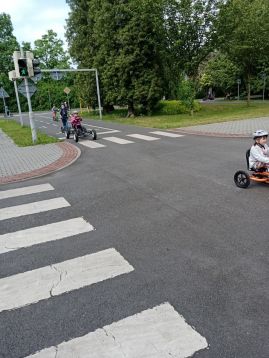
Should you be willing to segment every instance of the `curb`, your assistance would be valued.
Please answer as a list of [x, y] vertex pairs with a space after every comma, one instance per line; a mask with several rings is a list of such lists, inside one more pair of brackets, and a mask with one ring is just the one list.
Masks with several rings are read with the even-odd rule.
[[77, 147], [72, 144], [67, 142], [57, 143], [55, 145], [59, 146], [63, 153], [61, 157], [54, 162], [48, 165], [41, 168], [37, 169], [31, 171], [18, 174], [12, 176], [0, 177], [0, 185], [2, 184], [13, 183], [22, 181], [43, 176], [57, 171], [65, 168], [73, 163], [79, 158], [81, 154], [81, 150]]
[[177, 128], [172, 130], [170, 129], [169, 131], [178, 133], [183, 134], [193, 135], [200, 136], [216, 137], [225, 138], [250, 138], [250, 136], [249, 134], [245, 134], [233, 133], [235, 134], [230, 133], [212, 132], [204, 132], [192, 130], [177, 129]]

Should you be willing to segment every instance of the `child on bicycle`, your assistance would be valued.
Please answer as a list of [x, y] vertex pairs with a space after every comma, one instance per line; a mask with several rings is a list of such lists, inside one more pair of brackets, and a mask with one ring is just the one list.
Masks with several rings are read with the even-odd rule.
[[268, 171], [269, 167], [269, 148], [267, 144], [268, 132], [264, 130], [258, 130], [253, 133], [253, 135], [254, 143], [251, 148], [250, 150], [249, 165], [250, 169], [258, 170], [262, 168], [264, 168], [264, 170]]
[[52, 115], [53, 121], [57, 121], [57, 114], [58, 110], [56, 106], [54, 104], [51, 110], [52, 111]]

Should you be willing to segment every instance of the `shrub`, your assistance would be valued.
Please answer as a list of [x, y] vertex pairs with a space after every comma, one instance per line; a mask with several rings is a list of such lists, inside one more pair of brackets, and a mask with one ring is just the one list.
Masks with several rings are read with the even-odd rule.
[[[155, 108], [154, 113], [154, 114], [159, 115], [172, 115], [189, 113], [189, 110], [183, 102], [178, 100], [173, 100], [167, 101], [161, 100], [163, 101], [159, 101], [159, 102]], [[194, 101], [194, 106], [193, 108], [195, 112], [199, 111], [201, 108], [200, 102]]]

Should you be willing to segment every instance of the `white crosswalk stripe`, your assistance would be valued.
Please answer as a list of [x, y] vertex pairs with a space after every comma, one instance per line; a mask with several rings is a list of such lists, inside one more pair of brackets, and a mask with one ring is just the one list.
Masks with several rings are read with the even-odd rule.
[[167, 357], [182, 358], [190, 357], [196, 352], [208, 347], [207, 341], [189, 325], [185, 321], [183, 317], [179, 315], [169, 303], [165, 303], [152, 309], [146, 310], [138, 314], [126, 318], [81, 337], [76, 338], [53, 347], [48, 348], [26, 358], [61, 358], [71, 358], [75, 357], [84, 358], [155, 358], [163, 358]]
[[34, 227], [29, 229], [8, 233], [0, 235], [0, 254], [26, 247], [51, 241], [54, 241], [94, 230], [94, 227], [90, 224], [86, 222], [83, 218], [76, 218], [68, 220], [62, 221], [46, 225]]
[[127, 144], [134, 143], [134, 142], [120, 138], [116, 137], [105, 137], [102, 139], [109, 141], [114, 142], [112, 143], [123, 144]]
[[170, 132], [158, 131], [152, 131], [154, 132], [150, 132], [150, 133], [158, 135], [163, 136], [174, 138], [183, 137], [184, 135], [174, 133]]
[[139, 134], [128, 134], [130, 135], [126, 135], [130, 137], [139, 139], [147, 141], [153, 141], [161, 139], [159, 138], [158, 138], [150, 136]]
[[0, 312], [4, 310], [10, 310], [34, 303], [39, 301], [90, 285], [133, 271], [134, 269], [113, 247], [106, 250], [58, 263], [31, 271], [26, 272], [0, 279]]
[[55, 189], [49, 184], [40, 184], [42, 185], [37, 185], [20, 188], [3, 191], [0, 191], [0, 199], [4, 199], [14, 197], [25, 195], [33, 194], [41, 192], [49, 191]]
[[79, 144], [83, 145], [83, 146], [95, 149], [96, 148], [101, 148], [106, 147], [106, 146], [102, 144], [95, 141], [80, 141]]
[[0, 220], [3, 220], [32, 214], [53, 210], [66, 207], [71, 205], [62, 197], [58, 197], [60, 198], [57, 198], [46, 200], [29, 203], [0, 209]]

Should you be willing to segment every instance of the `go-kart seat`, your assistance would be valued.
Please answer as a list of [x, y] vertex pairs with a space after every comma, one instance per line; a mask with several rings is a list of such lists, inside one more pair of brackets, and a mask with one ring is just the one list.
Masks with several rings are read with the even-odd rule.
[[250, 150], [249, 148], [246, 152], [246, 158], [247, 164], [247, 168], [251, 171], [258, 172], [256, 173], [267, 171], [267, 168], [266, 167], [262, 167], [258, 169], [252, 168], [249, 167], [249, 160], [250, 154]]

